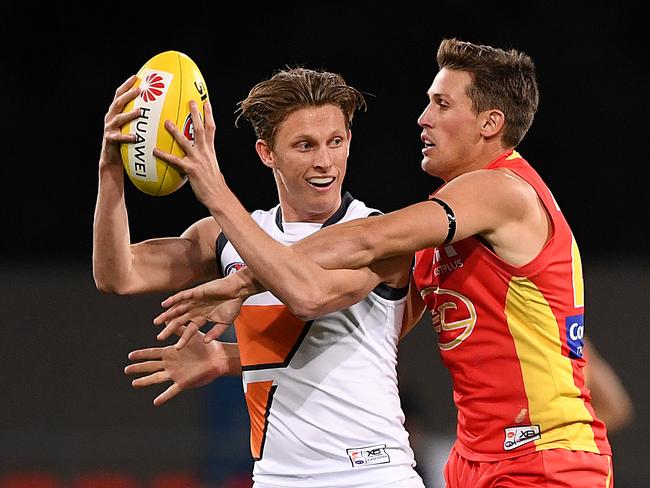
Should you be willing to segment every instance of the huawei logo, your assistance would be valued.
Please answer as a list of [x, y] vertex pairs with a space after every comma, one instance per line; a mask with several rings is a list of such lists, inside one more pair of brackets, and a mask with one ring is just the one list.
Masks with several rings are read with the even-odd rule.
[[145, 79], [143, 89], [140, 94], [141, 98], [146, 102], [150, 102], [153, 101], [162, 94], [165, 87], [164, 79], [157, 73], [150, 73]]

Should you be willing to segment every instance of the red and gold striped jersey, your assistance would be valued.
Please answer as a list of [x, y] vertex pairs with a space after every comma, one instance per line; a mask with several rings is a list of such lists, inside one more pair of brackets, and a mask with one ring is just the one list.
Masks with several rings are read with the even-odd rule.
[[552, 194], [536, 171], [515, 151], [508, 151], [490, 164], [487, 169], [506, 168], [533, 186], [545, 207], [552, 223], [552, 234], [543, 248], [532, 261], [521, 267], [512, 266], [500, 259], [478, 238], [473, 236], [449, 245], [423, 250], [416, 254], [415, 281], [432, 315], [442, 361], [451, 373], [454, 401], [458, 411], [457, 450], [469, 460], [486, 461], [508, 458], [538, 450], [556, 448], [611, 454], [604, 424], [595, 416], [583, 375], [584, 360], [582, 354], [584, 326], [583, 278], [579, 251], [571, 230]]

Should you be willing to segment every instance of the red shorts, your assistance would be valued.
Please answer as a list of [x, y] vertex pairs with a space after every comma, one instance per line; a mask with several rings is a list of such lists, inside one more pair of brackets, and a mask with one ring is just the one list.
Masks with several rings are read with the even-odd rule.
[[581, 451], [571, 451], [563, 449], [553, 449], [537, 451], [533, 453], [499, 461], [487, 462], [471, 461], [459, 455], [454, 446], [451, 451], [444, 472], [447, 488], [563, 488], [614, 488], [611, 456]]

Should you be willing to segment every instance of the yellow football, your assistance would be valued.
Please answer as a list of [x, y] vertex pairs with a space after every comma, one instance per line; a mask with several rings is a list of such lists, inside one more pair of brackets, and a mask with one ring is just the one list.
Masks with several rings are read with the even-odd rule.
[[131, 182], [140, 190], [149, 195], [160, 196], [167, 195], [177, 190], [187, 181], [187, 177], [177, 168], [154, 156], [153, 149], [157, 148], [183, 158], [185, 154], [164, 126], [166, 120], [172, 121], [190, 141], [194, 141], [194, 133], [189, 106], [190, 100], [195, 100], [199, 105], [203, 117], [203, 101], [208, 99], [207, 87], [200, 71], [191, 58], [179, 51], [166, 51], [155, 56], [145, 63], [137, 74], [141, 93], [125, 107], [124, 112], [130, 111], [136, 108], [140, 109], [140, 117], [122, 127], [123, 134], [135, 134], [136, 142], [121, 145], [121, 154], [125, 169]]

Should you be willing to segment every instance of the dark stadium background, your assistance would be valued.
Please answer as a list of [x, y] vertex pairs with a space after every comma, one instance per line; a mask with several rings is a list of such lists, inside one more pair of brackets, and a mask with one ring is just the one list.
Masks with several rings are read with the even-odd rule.
[[[234, 127], [236, 105], [254, 84], [282, 67], [300, 65], [340, 72], [349, 83], [367, 93], [368, 111], [357, 115], [346, 186], [358, 198], [389, 211], [426, 198], [437, 182], [421, 172], [419, 130], [415, 121], [426, 102], [425, 93], [436, 71], [435, 51], [440, 39], [448, 36], [527, 51], [537, 64], [542, 99], [536, 121], [519, 149], [545, 178], [569, 221], [581, 248], [586, 283], [587, 333], [616, 370], [636, 403], [636, 419], [624, 430], [612, 436], [617, 487], [647, 487], [649, 423], [644, 415], [648, 405], [648, 313], [650, 254], [648, 250], [648, 157], [647, 46], [641, 12], [625, 5], [596, 7], [588, 3], [501, 4], [492, 8], [450, 1], [378, 6], [372, 3], [326, 3], [308, 8], [268, 4], [258, 8], [201, 2], [179, 4], [176, 11], [163, 10], [163, 3], [36, 7], [25, 2], [5, 4], [2, 22], [0, 68], [3, 117], [0, 265], [1, 358], [0, 391], [0, 473], [34, 470], [50, 472], [70, 483], [81, 474], [101, 470], [125, 473], [143, 482], [171, 470], [194, 473], [212, 486], [223, 486], [227, 477], [249, 469], [247, 424], [238, 380], [228, 379], [202, 390], [187, 392], [160, 409], [150, 403], [161, 388], [133, 391], [123, 371], [129, 350], [155, 344], [152, 318], [158, 313], [161, 296], [119, 297], [103, 295], [94, 288], [91, 270], [92, 224], [103, 119], [116, 87], [153, 55], [168, 49], [183, 51], [197, 62], [206, 80], [216, 116], [218, 157], [228, 182], [249, 209], [275, 205], [274, 181], [253, 153], [254, 136], [249, 126]], [[431, 327], [425, 322], [403, 341], [400, 357], [400, 380], [413, 430], [430, 434], [453, 434], [454, 416], [448, 377], [440, 364]], [[126, 186], [133, 240], [178, 234], [206, 213], [187, 186], [165, 198], [150, 197]]]

